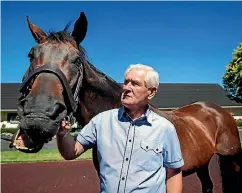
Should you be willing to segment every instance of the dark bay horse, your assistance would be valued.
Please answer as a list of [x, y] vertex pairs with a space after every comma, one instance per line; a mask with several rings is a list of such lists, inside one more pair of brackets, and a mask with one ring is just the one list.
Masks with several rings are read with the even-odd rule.
[[[24, 76], [22, 85], [20, 89], [21, 94], [18, 107], [18, 114], [20, 118], [20, 129], [13, 141], [13, 146], [24, 152], [37, 152], [42, 148], [43, 144], [51, 140], [58, 130], [62, 120], [75, 118], [78, 123], [83, 126], [87, 124], [91, 118], [103, 111], [121, 106], [120, 99], [122, 88], [119, 84], [93, 66], [88, 60], [84, 48], [79, 45], [86, 35], [87, 29], [87, 20], [83, 12], [75, 23], [72, 33], [69, 33], [67, 27], [62, 31], [46, 33], [27, 19], [29, 28], [37, 44], [29, 52], [30, 65]], [[202, 184], [202, 191], [208, 193], [213, 193], [213, 185], [209, 175], [208, 167], [211, 157], [216, 153], [219, 157], [219, 163], [221, 171], [223, 189], [224, 193], [242, 193], [242, 169], [241, 146], [236, 122], [228, 112], [219, 106], [213, 104], [202, 102], [197, 102], [172, 111], [161, 111], [151, 105], [151, 109], [161, 116], [165, 117], [175, 125], [181, 145], [182, 153], [184, 158], [185, 164], [183, 168], [183, 175], [186, 176], [196, 172]], [[98, 164], [96, 154], [96, 147], [93, 150], [93, 158], [94, 164], [98, 172]], [[21, 139], [25, 142], [23, 148], [18, 144], [16, 139]]]

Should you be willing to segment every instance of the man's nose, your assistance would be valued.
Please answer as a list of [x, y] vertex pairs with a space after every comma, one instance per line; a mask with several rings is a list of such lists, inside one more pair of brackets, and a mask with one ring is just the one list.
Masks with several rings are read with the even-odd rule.
[[131, 90], [131, 83], [130, 82], [128, 83], [123, 85], [123, 90]]

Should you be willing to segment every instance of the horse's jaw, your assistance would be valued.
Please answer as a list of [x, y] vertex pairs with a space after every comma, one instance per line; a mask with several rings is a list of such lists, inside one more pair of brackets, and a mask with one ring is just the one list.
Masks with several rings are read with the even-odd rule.
[[9, 146], [10, 148], [14, 148], [13, 147], [18, 150], [25, 153], [35, 153], [39, 152], [42, 148], [44, 144], [45, 143], [40, 143], [38, 144], [34, 143], [32, 139], [27, 135], [24, 133], [19, 129], [14, 135], [11, 141], [12, 141], [10, 145]]
[[20, 128], [18, 132], [15, 135], [12, 140], [11, 147], [15, 147], [17, 150], [28, 153], [35, 153], [41, 150], [45, 142], [46, 143], [47, 143], [52, 140], [52, 139], [57, 133], [60, 127], [61, 122], [67, 114], [65, 113], [64, 112], [62, 116], [61, 114], [56, 120], [52, 120], [49, 118], [43, 115], [32, 114], [27, 116], [21, 117], [20, 122]]

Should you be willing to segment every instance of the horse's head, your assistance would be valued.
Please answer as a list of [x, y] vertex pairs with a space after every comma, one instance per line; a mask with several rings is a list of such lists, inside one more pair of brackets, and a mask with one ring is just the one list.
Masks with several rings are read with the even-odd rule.
[[[83, 12], [75, 23], [72, 33], [67, 32], [68, 24], [63, 31], [46, 33], [38, 27], [31, 23], [27, 16], [27, 20], [29, 28], [35, 40], [38, 44], [31, 49], [28, 55], [30, 61], [30, 65], [26, 73], [23, 78], [23, 82], [20, 90], [21, 94], [18, 107], [18, 114], [20, 118], [20, 129], [15, 139], [22, 139], [27, 152], [36, 152], [40, 150], [44, 144], [51, 140], [53, 136], [57, 134], [61, 121], [76, 111], [77, 106], [78, 94], [82, 81], [82, 64], [86, 62], [84, 49], [79, 45], [85, 37], [87, 29], [87, 20]], [[17, 147], [16, 143], [11, 144], [16, 147]]]

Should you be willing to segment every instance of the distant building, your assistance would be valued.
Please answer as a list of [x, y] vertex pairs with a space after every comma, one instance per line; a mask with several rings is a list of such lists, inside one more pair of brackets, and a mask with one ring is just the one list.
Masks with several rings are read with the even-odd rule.
[[[173, 110], [186, 105], [199, 101], [204, 101], [214, 103], [221, 106], [229, 112], [235, 116], [242, 116], [242, 104], [236, 102], [229, 99], [228, 94], [219, 84], [181, 83], [160, 83], [159, 87], [158, 92], [154, 98], [152, 99], [151, 103], [162, 110]], [[18, 99], [20, 95], [19, 91], [20, 83], [1, 83], [1, 121], [15, 121], [17, 114], [17, 109]]]

